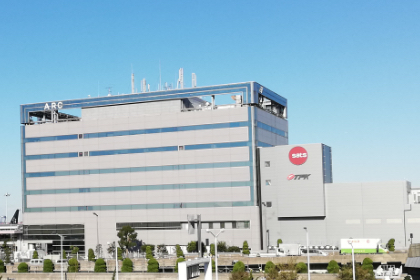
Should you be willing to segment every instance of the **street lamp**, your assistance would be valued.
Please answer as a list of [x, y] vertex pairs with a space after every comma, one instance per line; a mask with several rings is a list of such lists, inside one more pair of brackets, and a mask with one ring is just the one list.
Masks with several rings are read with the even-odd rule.
[[[95, 215], [97, 220], [97, 249], [99, 244], [99, 240], [98, 225], [98, 214], [94, 212], [93, 211], [93, 215]], [[100, 257], [99, 254], [101, 253], [99, 250], [98, 254], [98, 258]]]
[[353, 240], [351, 237], [348, 241], [349, 245], [350, 244], [352, 248], [352, 264], [353, 276], [353, 280], [355, 280], [355, 266], [354, 251]]
[[8, 204], [7, 203], [8, 203], [8, 199], [7, 198], [11, 196], [9, 195], [11, 194], [7, 193], [4, 195], [6, 198], [6, 210], [5, 222], [7, 223], [8, 208]]
[[207, 234], [208, 233], [210, 233], [214, 236], [215, 240], [214, 243], [215, 241], [215, 266], [216, 280], [218, 280], [218, 263], [217, 246], [217, 238], [223, 231], [224, 233], [224, 228], [220, 229], [219, 233], [216, 234], [216, 235], [211, 231], [208, 229], [206, 229]]
[[306, 230], [307, 247], [306, 245], [307, 252], [307, 256], [308, 270], [308, 280], [310, 280], [310, 264], [309, 249], [309, 235], [307, 227], [304, 227], [305, 232]]
[[[118, 272], [118, 255], [117, 246], [117, 242], [115, 242], [115, 247], [114, 245], [115, 251], [115, 263], [116, 275], [115, 279], [117, 280], [119, 279]], [[109, 246], [110, 243], [111, 242], [107, 242]]]
[[62, 257], [63, 251], [63, 240], [65, 236], [63, 235], [58, 234], [56, 235], [60, 236], [60, 239], [61, 243], [60, 241], [61, 247], [60, 245], [61, 250], [60, 254], [61, 260], [60, 259], [61, 267], [61, 273], [60, 271], [61, 276], [61, 280], [64, 280], [63, 269], [63, 255]]

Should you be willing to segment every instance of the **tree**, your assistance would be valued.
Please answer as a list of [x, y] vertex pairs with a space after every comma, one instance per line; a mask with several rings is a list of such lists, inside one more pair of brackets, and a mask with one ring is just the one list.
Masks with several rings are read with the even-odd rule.
[[68, 272], [74, 272], [74, 273], [79, 271], [79, 263], [77, 259], [75, 258], [73, 258], [69, 260], [68, 264], [69, 264], [68, 268]]
[[18, 269], [18, 273], [27, 273], [28, 271], [28, 264], [24, 262], [23, 262], [19, 264]]
[[176, 272], [178, 272], [178, 264], [179, 262], [183, 262], [186, 260], [182, 257], [180, 257], [176, 260], [175, 271]]
[[152, 250], [150, 246], [147, 246], [146, 249], [146, 259], [152, 259], [153, 257], [153, 255]]
[[107, 272], [107, 269], [106, 264], [104, 260], [105, 259], [100, 258], [98, 259], [97, 259], [95, 263], [94, 272], [101, 273], [103, 272]]
[[233, 268], [232, 272], [245, 272], [246, 268], [244, 263], [240, 261], [239, 261], [235, 263]]
[[153, 258], [149, 259], [148, 263], [147, 272], [159, 272], [159, 264], [157, 260], [152, 257]]
[[340, 269], [340, 267], [336, 261], [335, 260], [331, 260], [328, 265], [327, 268], [328, 273], [338, 273]]
[[300, 263], [296, 264], [296, 272], [299, 273], [307, 273], [308, 271], [307, 265], [303, 262], [298, 262]]
[[122, 265], [121, 271], [124, 272], [133, 272], [133, 263], [130, 258], [125, 258]]
[[45, 259], [43, 265], [43, 272], [49, 273], [50, 272], [54, 272], [54, 265], [52, 261], [53, 260], [47, 259]]
[[161, 245], [157, 245], [157, 253], [160, 254], [168, 254], [168, 252], [165, 245], [163, 244], [159, 244]]
[[210, 244], [210, 254], [214, 256], [215, 254], [215, 246], [212, 242], [212, 244]]
[[388, 250], [391, 251], [395, 251], [395, 240], [396, 239], [392, 238], [388, 241], [387, 246]]
[[123, 260], [122, 253], [122, 249], [119, 247], [117, 247], [118, 260]]
[[216, 260], [212, 259], [212, 272], [213, 272], [217, 271], [215, 269], [215, 261]]
[[33, 252], [32, 259], [38, 259], [39, 258], [37, 250], [36, 250]]
[[227, 247], [226, 242], [222, 241], [219, 241], [217, 245], [217, 251], [220, 252], [227, 252]]
[[6, 268], [4, 264], [3, 260], [0, 259], [0, 273], [2, 273], [6, 272]]
[[276, 265], [271, 261], [268, 261], [265, 266], [265, 273], [269, 274], [272, 271], [270, 270], [276, 269]]
[[[374, 280], [375, 278], [373, 273], [366, 269], [363, 269], [358, 263], [355, 267], [356, 275], [356, 279], [359, 280]], [[342, 267], [342, 268], [338, 274], [338, 278], [341, 280], [352, 280], [353, 278], [352, 265], [347, 265]]]
[[122, 249], [125, 249], [126, 256], [128, 253], [129, 248], [135, 246], [136, 244], [135, 239], [136, 241], [137, 235], [137, 234], [134, 229], [130, 226], [126, 225], [125, 227], [124, 225], [118, 233], [118, 237], [120, 238], [119, 245]]
[[365, 258], [362, 263], [362, 268], [371, 272], [372, 274], [373, 272], [373, 263], [372, 259], [368, 258]]
[[108, 247], [107, 250], [108, 254], [113, 255], [111, 256], [115, 257], [115, 241], [111, 243], [108, 243]]
[[63, 249], [61, 253], [61, 259], [66, 259], [67, 257], [66, 251]]
[[79, 248], [76, 246], [70, 246], [71, 252], [71, 254], [77, 254], [79, 252]]
[[184, 257], [184, 254], [179, 244], [176, 244], [176, 252], [177, 258]]
[[95, 256], [94, 252], [92, 248], [91, 247], [88, 251], [88, 261], [93, 261], [95, 260]]
[[5, 255], [4, 263], [5, 262], [7, 264], [11, 262], [10, 255], [11, 255], [11, 251], [8, 245], [7, 246], [7, 241], [4, 241], [2, 247], [3, 251]]
[[242, 253], [246, 255], [249, 255], [250, 253], [248, 244], [246, 240], [243, 242], [243, 244]]
[[196, 241], [192, 241], [188, 243], [187, 248], [187, 252], [190, 253], [197, 252], [197, 243]]
[[151, 244], [147, 244], [145, 243], [143, 244], [142, 244], [140, 248], [141, 250], [141, 252], [146, 252], [147, 245], [148, 246], [149, 246], [153, 252], [154, 250], [155, 252], [155, 245]]
[[235, 246], [229, 246], [227, 251], [230, 252], [238, 252], [239, 253], [241, 251], [239, 247]]

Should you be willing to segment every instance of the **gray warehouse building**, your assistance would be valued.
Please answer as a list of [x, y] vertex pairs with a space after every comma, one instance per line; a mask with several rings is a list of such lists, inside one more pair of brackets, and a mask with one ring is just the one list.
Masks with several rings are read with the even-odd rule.
[[66, 234], [64, 246], [77, 245], [83, 251], [116, 240], [116, 231], [128, 224], [137, 230], [139, 239], [150, 244], [185, 245], [196, 237], [187, 233], [187, 214], [201, 214], [203, 226], [202, 237], [206, 238], [205, 228], [226, 228], [221, 238], [229, 245], [241, 246], [246, 239], [253, 250], [262, 250], [280, 238], [289, 243], [304, 243], [305, 235], [302, 228], [306, 226], [311, 231], [311, 244], [338, 245], [341, 238], [380, 238], [385, 242], [391, 237], [396, 238], [396, 247], [405, 247], [410, 233], [420, 233], [420, 223], [417, 197], [413, 193], [408, 182], [355, 183], [347, 184], [333, 183], [331, 148], [322, 144], [288, 145], [287, 99], [255, 82], [159, 91], [21, 105], [22, 181], [24, 228], [24, 239], [47, 243], [51, 252], [59, 252], [59, 240], [57, 234]]

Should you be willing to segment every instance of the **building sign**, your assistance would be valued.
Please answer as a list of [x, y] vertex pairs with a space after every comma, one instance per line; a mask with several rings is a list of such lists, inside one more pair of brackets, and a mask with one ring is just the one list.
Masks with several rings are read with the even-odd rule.
[[44, 110], [44, 111], [49, 110], [62, 109], [63, 107], [63, 103], [61, 102], [52, 102], [49, 104], [50, 103], [45, 103]]
[[289, 159], [292, 164], [297, 165], [301, 165], [305, 163], [308, 157], [308, 154], [305, 148], [298, 146], [291, 149], [289, 153]]
[[310, 175], [312, 174], [291, 174], [286, 178], [289, 180], [308, 180]]

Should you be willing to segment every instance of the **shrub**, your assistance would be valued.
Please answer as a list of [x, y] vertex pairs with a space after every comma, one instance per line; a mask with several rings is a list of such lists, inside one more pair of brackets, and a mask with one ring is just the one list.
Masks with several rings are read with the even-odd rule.
[[389, 248], [389, 251], [395, 251], [395, 240], [396, 239], [392, 238], [388, 241], [387, 246], [388, 250]]
[[152, 259], [153, 257], [153, 255], [152, 250], [150, 246], [147, 246], [146, 249], [146, 259]]
[[278, 245], [283, 243], [282, 239], [278, 239], [277, 242], [277, 247]]
[[71, 254], [77, 254], [79, 252], [79, 248], [76, 246], [72, 246], [70, 247], [71, 251]]
[[328, 273], [338, 273], [340, 269], [339, 265], [338, 264], [335, 260], [331, 260], [328, 265], [327, 268]]
[[177, 258], [184, 257], [184, 254], [179, 244], [176, 244], [176, 252]]
[[107, 272], [107, 269], [106, 264], [104, 260], [105, 259], [100, 258], [98, 259], [97, 259], [95, 263], [94, 272], [101, 273], [103, 272]]
[[43, 272], [54, 272], [54, 265], [52, 261], [53, 260], [48, 259], [45, 259], [43, 265]]
[[118, 260], [123, 260], [122, 255], [122, 249], [119, 247], [117, 248]]
[[299, 273], [304, 273], [308, 272], [308, 270], [307, 265], [303, 262], [298, 262], [300, 263], [296, 264], [296, 272]]
[[159, 264], [157, 260], [153, 258], [149, 259], [147, 268], [147, 272], [159, 272]]
[[233, 273], [238, 272], [245, 272], [246, 268], [245, 269], [245, 264], [243, 262], [239, 261], [237, 262], [236, 262], [234, 266], [232, 271]]
[[141, 246], [141, 250], [142, 252], [146, 252], [148, 246], [152, 248], [150, 249], [153, 251], [155, 251], [155, 245], [151, 244], [142, 244]]
[[133, 272], [133, 263], [131, 259], [127, 258], [125, 258], [122, 264], [122, 266], [121, 271], [124, 272]]
[[18, 273], [27, 273], [28, 271], [28, 264], [24, 262], [23, 262], [19, 264], [18, 269]]
[[237, 272], [232, 272], [229, 278], [229, 280], [252, 280], [250, 274], [244, 271], [239, 271]]
[[4, 264], [3, 260], [0, 259], [0, 273], [2, 273], [6, 272], [6, 268]]
[[187, 251], [188, 253], [197, 252], [197, 243], [196, 241], [192, 241], [188, 243], [187, 247]]
[[68, 272], [78, 272], [79, 270], [79, 263], [77, 259], [75, 258], [73, 258], [69, 260], [68, 264], [69, 264], [68, 268]]
[[270, 273], [273, 269], [277, 269], [276, 268], [275, 264], [271, 261], [268, 261], [265, 266], [265, 273], [270, 274]]
[[179, 262], [183, 262], [186, 260], [182, 257], [181, 257], [177, 259], [175, 268], [175, 272], [178, 272], [178, 264]]
[[368, 258], [365, 258], [362, 263], [362, 269], [369, 270], [367, 271], [373, 272], [373, 263], [372, 259]]
[[228, 248], [228, 252], [240, 252], [240, 248], [236, 246], [231, 246]]
[[217, 245], [217, 251], [220, 252], [227, 252], [227, 247], [226, 242], [222, 241], [219, 241]]
[[94, 252], [92, 248], [91, 247], [88, 251], [88, 261], [93, 261], [95, 260], [95, 256]]
[[215, 268], [216, 270], [215, 265], [215, 261], [216, 260], [212, 259], [212, 272], [214, 272], [216, 271]]
[[210, 253], [211, 255], [215, 255], [215, 245], [214, 244], [210, 244]]
[[[363, 269], [358, 263], [355, 267], [355, 269], [356, 273], [355, 278], [361, 280], [375, 280], [374, 274], [365, 269]], [[344, 266], [343, 266], [338, 274], [338, 279], [343, 280], [353, 280], [352, 265], [346, 265]]]
[[412, 275], [408, 275], [404, 277], [404, 280], [413, 280], [411, 276]]
[[32, 259], [38, 259], [39, 255], [38, 257], [38, 253], [36, 250], [33, 252]]
[[242, 253], [246, 255], [249, 255], [250, 254], [249, 247], [247, 241], [244, 241], [243, 244]]

